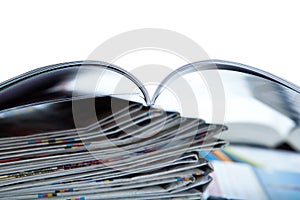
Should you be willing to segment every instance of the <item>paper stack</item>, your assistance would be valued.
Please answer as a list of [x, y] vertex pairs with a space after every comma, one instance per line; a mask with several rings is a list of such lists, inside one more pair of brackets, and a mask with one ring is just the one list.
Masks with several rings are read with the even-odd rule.
[[[227, 129], [224, 125], [208, 124], [200, 119], [182, 117], [176, 112], [169, 112], [135, 103], [129, 102], [127, 106], [118, 108], [113, 112], [107, 112], [112, 105], [105, 103], [112, 100], [112, 97], [101, 97], [96, 99], [97, 123], [87, 123], [76, 128], [66, 124], [72, 116], [64, 113], [71, 109], [70, 102], [55, 102], [48, 106], [58, 106], [66, 120], [65, 129], [52, 122], [59, 119], [52, 116], [47, 118], [48, 113], [38, 113], [38, 107], [32, 106], [25, 108], [20, 108], [31, 112], [31, 116], [36, 115], [36, 119], [32, 119], [14, 129], [2, 128], [10, 126], [23, 118], [17, 111], [1, 114], [2, 120], [1, 125], [3, 134], [0, 140], [0, 199], [38, 199], [42, 198], [80, 200], [107, 199], [201, 199], [203, 192], [212, 179], [209, 175], [213, 170], [209, 162], [200, 155], [199, 151], [207, 151], [222, 147], [227, 143], [218, 139], [218, 134]], [[30, 132], [28, 126], [25, 132], [19, 133], [26, 125], [30, 125]], [[113, 99], [124, 103], [124, 100]], [[61, 125], [65, 121], [59, 121]], [[85, 100], [75, 100], [79, 102]]]

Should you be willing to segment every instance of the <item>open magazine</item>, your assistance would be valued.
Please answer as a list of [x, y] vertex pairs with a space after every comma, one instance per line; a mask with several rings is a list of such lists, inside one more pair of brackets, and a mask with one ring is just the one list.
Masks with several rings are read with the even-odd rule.
[[[204, 158], [202, 153], [225, 147], [228, 141], [239, 143], [256, 143], [250, 139], [264, 133], [258, 128], [268, 126], [285, 138], [298, 127], [300, 116], [292, 110], [299, 109], [295, 104], [289, 105], [282, 103], [287, 91], [294, 101], [300, 96], [298, 87], [271, 74], [243, 65], [220, 61], [205, 61], [189, 64], [176, 70], [164, 79], [150, 97], [146, 87], [133, 75], [119, 67], [106, 63], [94, 61], [80, 61], [49, 66], [32, 71], [0, 84], [0, 199], [38, 199], [42, 198], [87, 200], [92, 199], [201, 199], [204, 191], [212, 180], [210, 174], [214, 167]], [[263, 85], [277, 84], [278, 88], [274, 89], [278, 101], [268, 101], [270, 96], [260, 93], [255, 84], [261, 81]], [[268, 139], [262, 139], [260, 145], [275, 146], [264, 143]], [[252, 124], [244, 129], [240, 124]], [[227, 128], [230, 136], [226, 137]], [[292, 141], [296, 144], [300, 141]]]

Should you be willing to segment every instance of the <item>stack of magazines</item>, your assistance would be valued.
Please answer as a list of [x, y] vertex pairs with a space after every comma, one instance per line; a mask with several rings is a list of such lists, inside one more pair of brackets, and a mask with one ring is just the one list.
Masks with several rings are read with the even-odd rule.
[[[227, 128], [222, 125], [205, 123], [202, 119], [180, 117], [178, 112], [169, 112], [137, 103], [127, 102], [127, 106], [121, 106], [112, 113], [110, 101], [123, 103], [127, 101], [111, 97], [100, 97], [96, 99], [97, 122], [81, 127], [69, 126], [67, 121], [55, 120], [66, 125], [64, 129], [56, 124], [50, 123], [56, 118], [40, 111], [39, 105], [35, 106], [25, 107], [5, 113], [1, 113], [2, 120], [0, 125], [2, 133], [0, 140], [0, 199], [60, 199], [77, 200], [112, 199], [201, 199], [204, 191], [212, 179], [209, 175], [213, 170], [211, 164], [201, 156], [201, 151], [207, 151], [223, 147], [226, 143], [216, 136]], [[69, 115], [71, 107], [69, 101], [51, 103], [47, 106], [59, 107], [59, 114], [66, 118], [73, 118]], [[41, 118], [18, 126], [12, 127], [16, 121], [21, 121], [30, 114]], [[86, 101], [88, 99], [80, 99], [76, 102]], [[24, 116], [19, 114], [25, 112]]]

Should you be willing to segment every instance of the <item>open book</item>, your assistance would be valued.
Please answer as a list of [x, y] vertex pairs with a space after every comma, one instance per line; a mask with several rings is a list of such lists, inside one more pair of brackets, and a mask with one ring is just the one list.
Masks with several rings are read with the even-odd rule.
[[286, 148], [300, 151], [300, 129], [299, 125], [300, 119], [300, 96], [298, 92], [282, 85], [274, 81], [267, 81], [263, 79], [259, 79], [252, 77], [247, 77], [247, 82], [249, 86], [249, 89], [253, 98], [244, 101], [248, 102], [243, 105], [254, 111], [252, 112], [247, 112], [247, 108], [239, 110], [242, 113], [239, 118], [243, 118], [243, 115], [254, 115], [246, 120], [240, 120], [230, 121], [225, 124], [230, 127], [228, 132], [221, 137], [229, 141], [242, 144], [248, 144], [267, 147], [270, 148]]

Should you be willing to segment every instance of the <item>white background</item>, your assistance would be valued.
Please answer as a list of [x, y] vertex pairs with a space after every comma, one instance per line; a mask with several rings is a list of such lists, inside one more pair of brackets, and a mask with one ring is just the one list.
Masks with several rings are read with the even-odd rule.
[[17, 1], [0, 1], [0, 54], [1, 60], [0, 67], [0, 81], [3, 81], [32, 69], [56, 63], [86, 59], [92, 51], [104, 41], [120, 33], [140, 28], [160, 28], [172, 30], [181, 33], [198, 43], [208, 54], [210, 58], [228, 60], [247, 64], [265, 70], [299, 85], [300, 81], [298, 70], [300, 64], [298, 63], [300, 40], [300, 32], [299, 27], [300, 13], [297, 1], [233, 1], [229, 0], [225, 1], [176, 1], [172, 0], [146, 1], [139, 0], [79, 1], [74, 0], [66, 1], [59, 0], [43, 1], [37, 0]]

